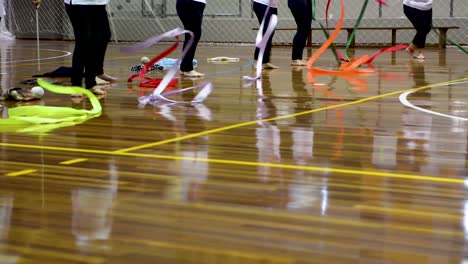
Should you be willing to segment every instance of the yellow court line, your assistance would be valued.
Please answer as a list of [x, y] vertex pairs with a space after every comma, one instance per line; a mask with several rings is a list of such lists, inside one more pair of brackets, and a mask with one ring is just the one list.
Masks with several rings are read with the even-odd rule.
[[395, 215], [411, 217], [417, 216], [427, 218], [440, 218], [456, 220], [463, 218], [463, 214], [457, 215], [438, 211], [436, 212], [416, 210], [414, 209], [406, 209], [392, 208], [382, 207], [363, 205], [357, 205], [353, 207], [358, 210], [375, 212], [379, 212], [389, 214], [395, 214]]
[[34, 169], [26, 169], [28, 170], [24, 170], [15, 172], [7, 173], [6, 176], [11, 177], [15, 177], [24, 175], [36, 172], [38, 171]]
[[116, 149], [115, 153], [125, 153], [143, 149], [162, 145], [202, 136], [215, 133], [251, 125], [254, 125], [260, 122], [268, 122], [281, 120], [290, 118], [314, 113], [347, 106], [359, 104], [378, 99], [394, 95], [398, 95], [405, 92], [414, 91], [418, 91], [437, 87], [444, 86], [454, 83], [468, 81], [468, 77], [456, 80], [450, 81], [424, 86], [417, 88], [402, 90], [380, 95], [368, 97], [358, 100], [341, 104], [334, 105], [310, 110], [297, 113], [264, 119], [245, 122], [227, 126], [208, 130], [183, 136], [161, 141], [144, 144], [138, 146], [117, 150]]
[[70, 165], [86, 161], [89, 159], [85, 158], [77, 158], [79, 159], [74, 159], [61, 162], [58, 164], [66, 165]]
[[386, 177], [410, 180], [429, 181], [442, 183], [459, 184], [464, 184], [464, 179], [460, 179], [446, 178], [430, 176], [409, 174], [361, 170], [343, 169], [320, 167], [282, 164], [266, 163], [258, 162], [228, 160], [218, 159], [198, 158], [174, 156], [161, 155], [138, 153], [119, 153], [112, 151], [106, 151], [85, 149], [57, 147], [30, 145], [6, 143], [0, 143], [0, 146], [35, 149], [81, 153], [109, 155], [158, 159], [173, 160], [180, 161], [178, 160], [197, 161], [218, 164], [236, 165], [240, 166], [277, 168], [295, 170], [344, 174], [352, 175], [378, 177]]

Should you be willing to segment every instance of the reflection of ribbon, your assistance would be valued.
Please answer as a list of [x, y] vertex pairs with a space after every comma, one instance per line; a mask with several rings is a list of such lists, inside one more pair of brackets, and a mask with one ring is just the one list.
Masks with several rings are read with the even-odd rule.
[[[138, 86], [144, 88], [154, 88], [158, 87], [162, 80], [161, 78], [153, 78], [147, 77], [145, 76], [141, 77], [141, 73], [139, 74], [135, 74], [129, 77], [128, 80], [129, 84], [134, 78], [138, 77], [140, 78], [140, 82], [139, 82]], [[169, 82], [168, 87], [174, 87], [176, 84], [177, 86], [178, 81], [177, 79], [173, 79]], [[143, 80], [144, 78], [144, 82]]]
[[[337, 134], [337, 138], [332, 148], [333, 150], [333, 160], [337, 160], [342, 157], [342, 152], [344, 140], [345, 130], [343, 125], [344, 119], [344, 112], [343, 108], [336, 108], [335, 111], [336, 123], [338, 127], [339, 131]], [[328, 98], [332, 100], [332, 102], [325, 102], [326, 107], [334, 106], [335, 105], [339, 105], [343, 103], [343, 98], [329, 90], [319, 87], [314, 87], [314, 89], [322, 93]], [[325, 122], [328, 121], [327, 116]]]
[[357, 86], [355, 91], [366, 91], [367, 87], [367, 82], [358, 79], [356, 76], [360, 76], [367, 75], [373, 72], [373, 70], [357, 70], [357, 67], [369, 61], [369, 56], [365, 55], [355, 60], [342, 64], [338, 70], [329, 70], [317, 68], [313, 67], [313, 63], [324, 53], [337, 37], [342, 27], [344, 20], [345, 15], [344, 0], [341, 0], [341, 11], [340, 18], [335, 29], [327, 40], [310, 58], [307, 63], [307, 66], [309, 70], [308, 75], [308, 81], [313, 84], [316, 82], [313, 75], [328, 75], [339, 76], [343, 77], [347, 80], [353, 84]]
[[259, 48], [259, 53], [256, 68], [256, 77], [243, 76], [244, 81], [250, 81], [250, 83], [255, 80], [260, 79], [262, 70], [263, 60], [263, 56], [268, 42], [276, 27], [278, 19], [276, 14], [271, 15], [265, 34], [263, 34], [263, 30], [265, 26], [266, 22], [272, 4], [272, 0], [269, 0], [268, 6], [265, 12], [265, 14], [258, 31], [256, 38], [256, 47]]
[[[196, 86], [183, 89], [163, 94], [164, 90], [173, 82], [173, 77], [175, 77], [181, 61], [185, 56], [193, 43], [194, 34], [190, 31], [177, 28], [149, 39], [145, 42], [139, 43], [130, 47], [124, 48], [120, 51], [127, 53], [136, 51], [148, 48], [166, 38], [176, 38], [176, 43], [165, 51], [151, 60], [142, 70], [139, 75], [140, 81], [144, 78], [144, 75], [151, 66], [174, 51], [177, 47], [179, 42], [179, 36], [185, 34], [190, 34], [190, 39], [182, 53], [177, 59], [173, 66], [168, 71], [162, 80], [158, 80], [156, 88], [151, 95], [139, 97], [140, 104], [144, 106], [149, 103], [155, 103], [159, 100], [174, 103], [184, 103], [203, 102], [212, 91], [212, 86], [211, 82], [204, 82]], [[180, 102], [168, 99], [165, 96], [184, 92], [188, 90], [196, 89], [197, 88], [203, 88], [191, 102]]]
[[101, 114], [102, 108], [99, 101], [95, 95], [88, 90], [78, 87], [67, 87], [55, 85], [47, 82], [42, 79], [38, 79], [38, 84], [45, 89], [55, 93], [66, 94], [85, 94], [89, 99], [93, 107], [91, 110], [79, 109], [75, 109], [67, 107], [30, 106], [24, 106], [8, 109], [9, 119], [0, 119], [0, 131], [22, 132], [33, 133], [46, 133], [51, 130], [61, 127], [75, 125], [84, 122]]

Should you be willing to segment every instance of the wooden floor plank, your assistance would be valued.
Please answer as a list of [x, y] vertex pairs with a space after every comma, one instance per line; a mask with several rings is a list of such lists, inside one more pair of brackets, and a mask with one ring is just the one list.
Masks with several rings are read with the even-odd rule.
[[[400, 263], [465, 263], [467, 253], [468, 177], [468, 123], [457, 118], [468, 118], [468, 74], [465, 57], [456, 49], [427, 50], [425, 63], [411, 61], [404, 52], [383, 55], [374, 61], [375, 73], [353, 78], [315, 75], [316, 83], [309, 83], [307, 68], [289, 67], [291, 50], [287, 47], [274, 47], [272, 59], [281, 69], [264, 72], [260, 86], [244, 87], [241, 77], [254, 74], [251, 58], [254, 47], [200, 46], [197, 52], [198, 70], [207, 74], [204, 80], [179, 79], [178, 88], [191, 86], [207, 80], [213, 83], [214, 91], [203, 105], [174, 105], [161, 108], [150, 106], [138, 107], [139, 87], [125, 81], [131, 74], [129, 67], [138, 63], [141, 56], [157, 55], [167, 44], [133, 54], [120, 54], [120, 49], [127, 43], [109, 45], [105, 67], [107, 73], [119, 77], [119, 82], [112, 85], [107, 96], [100, 98], [103, 114], [81, 124], [59, 127], [41, 135], [22, 132], [25, 127], [0, 127], [0, 263], [96, 263], [221, 264]], [[1, 43], [9, 62], [2, 64], [1, 87], [29, 87], [19, 83], [38, 73], [36, 62], [20, 62], [35, 57], [35, 52], [27, 47], [35, 41], [17, 40], [15, 44]], [[89, 109], [89, 101], [75, 102], [68, 97], [47, 92], [42, 101], [26, 103]], [[73, 49], [73, 42], [43, 41], [43, 58], [65, 54]], [[407, 99], [419, 107], [454, 116], [450, 118], [432, 115], [403, 106], [399, 99], [401, 92], [421, 88]], [[71, 63], [71, 56], [41, 62], [42, 73]], [[225, 54], [228, 48], [230, 57], [240, 57], [239, 63], [210, 64], [205, 59]], [[315, 66], [328, 69], [335, 63], [331, 53], [320, 58]], [[374, 49], [356, 49], [356, 56], [374, 53]], [[14, 102], [0, 102], [8, 109], [26, 104]], [[176, 97], [188, 101], [194, 93]], [[69, 79], [56, 78], [66, 84]]]

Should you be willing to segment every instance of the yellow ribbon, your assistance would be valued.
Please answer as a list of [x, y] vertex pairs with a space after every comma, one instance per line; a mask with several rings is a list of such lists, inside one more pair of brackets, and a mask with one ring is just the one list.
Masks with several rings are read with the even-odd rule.
[[40, 78], [38, 80], [38, 84], [45, 89], [51, 92], [61, 94], [83, 94], [88, 97], [92, 105], [92, 110], [80, 109], [75, 109], [68, 107], [33, 106], [24, 106], [8, 109], [8, 119], [0, 119], [0, 132], [40, 133], [38, 134], [46, 133], [52, 130], [60, 127], [71, 126], [82, 123], [88, 120], [98, 116], [102, 113], [102, 108], [100, 102], [94, 94], [87, 90], [80, 87], [66, 86], [61, 86], [49, 83]]

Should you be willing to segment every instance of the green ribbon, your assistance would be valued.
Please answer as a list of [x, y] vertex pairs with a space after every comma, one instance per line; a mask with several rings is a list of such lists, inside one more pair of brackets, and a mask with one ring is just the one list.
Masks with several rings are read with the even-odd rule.
[[[346, 50], [345, 55], [347, 60], [350, 60], [348, 55], [348, 51], [351, 44], [355, 37], [356, 32], [366, 11], [369, 0], [365, 0], [362, 8], [356, 23], [354, 27], [351, 35], [349, 39], [346, 44]], [[455, 46], [465, 53], [466, 54], [468, 54], [468, 50], [465, 49], [460, 45], [447, 38], [446, 37], [446, 41]], [[440, 35], [434, 28], [433, 30], [436, 34], [440, 36]], [[432, 24], [431, 27], [432, 29]]]
[[362, 8], [361, 9], [360, 13], [357, 20], [350, 37], [347, 42], [346, 44], [345, 55], [347, 60], [350, 61], [349, 54], [348, 56], [349, 49], [353, 40], [354, 40], [356, 32], [366, 11], [369, 0], [365, 0]]
[[82, 123], [92, 118], [99, 116], [102, 112], [101, 104], [95, 95], [86, 89], [79, 87], [67, 86], [60, 86], [47, 82], [42, 79], [38, 79], [38, 85], [51, 92], [62, 94], [83, 94], [88, 97], [92, 105], [92, 110], [80, 109], [75, 109], [68, 107], [33, 106], [23, 106], [10, 109], [3, 111], [8, 111], [8, 119], [0, 119], [0, 132], [40, 133], [39, 134], [47, 133], [52, 130], [61, 127], [71, 126]]
[[[465, 49], [460, 45], [452, 41], [452, 40], [445, 37], [445, 41], [446, 41], [460, 49], [461, 51], [468, 55], [468, 50]], [[440, 37], [439, 31], [438, 33], [437, 30], [433, 28], [433, 26], [431, 23], [431, 27], [434, 32]]]
[[[316, 19], [316, 0], [313, 0], [312, 3], [312, 17], [313, 21], [317, 22], [319, 25], [327, 40], [329, 37], [329, 35], [326, 28], [321, 22]], [[341, 61], [339, 58], [335, 45], [332, 43], [330, 46], [331, 49], [338, 64], [339, 65], [341, 65]]]

